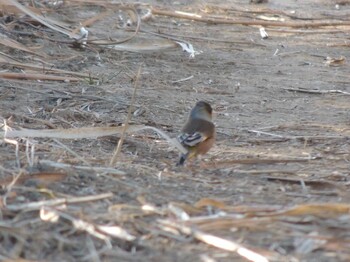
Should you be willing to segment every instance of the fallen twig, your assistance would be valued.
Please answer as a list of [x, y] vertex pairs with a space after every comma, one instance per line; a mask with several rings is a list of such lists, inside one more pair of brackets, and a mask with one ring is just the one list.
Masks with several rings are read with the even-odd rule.
[[73, 82], [77, 82], [82, 80], [83, 79], [72, 77], [64, 76], [60, 76], [43, 74], [23, 73], [14, 73], [4, 72], [0, 72], [0, 78], [7, 79], [17, 79], [36, 80], [45, 80], [56, 81]]
[[[248, 132], [255, 133], [259, 136], [262, 135], [270, 136], [280, 138], [284, 140], [282, 141], [289, 140], [318, 140], [337, 139], [346, 139], [349, 137], [345, 136], [327, 135], [321, 136], [323, 135], [315, 136], [285, 136], [271, 133], [258, 130], [247, 130]], [[281, 140], [275, 140], [277, 142], [281, 142]], [[274, 142], [274, 140], [269, 140], [272, 142]]]
[[[93, 127], [77, 128], [67, 129], [35, 130], [31, 129], [15, 130], [8, 130], [5, 132], [0, 132], [0, 138], [8, 139], [9, 138], [33, 137], [40, 138], [52, 138], [71, 139], [92, 138], [96, 138], [104, 136], [108, 136], [122, 133], [125, 126], [119, 126], [117, 127]], [[164, 138], [168, 143], [172, 145], [176, 148], [182, 153], [187, 153], [187, 150], [178, 142], [176, 138], [170, 138], [166, 133], [161, 130], [151, 126], [137, 125], [129, 125], [127, 128], [127, 133], [131, 133], [140, 131], [150, 129], [154, 131]]]
[[245, 164], [249, 165], [256, 164], [266, 164], [285, 163], [306, 162], [313, 160], [316, 160], [321, 158], [316, 156], [317, 157], [297, 158], [290, 158], [282, 159], [284, 158], [278, 159], [263, 159], [259, 158], [251, 159], [236, 159], [220, 161], [215, 162], [211, 162], [205, 165], [205, 168], [220, 168], [236, 164]]
[[40, 165], [44, 165], [57, 168], [68, 169], [88, 170], [92, 170], [99, 173], [102, 172], [103, 172], [116, 175], [124, 175], [127, 173], [126, 172], [113, 168], [108, 167], [104, 167], [86, 166], [81, 166], [69, 164], [61, 163], [48, 160], [41, 160], [39, 161]]
[[56, 21], [53, 20], [42, 16], [35, 13], [28, 8], [22, 5], [15, 0], [7, 0], [8, 2], [17, 8], [21, 11], [34, 19], [42, 24], [55, 31], [59, 32], [72, 38], [79, 39], [80, 35], [75, 34], [71, 34], [68, 28], [64, 28], [64, 26]]
[[346, 92], [341, 90], [313, 90], [298, 88], [282, 88], [282, 89], [290, 91], [302, 92], [303, 93], [321, 94], [338, 93], [346, 95], [350, 95], [350, 92]]
[[56, 222], [59, 217], [69, 220], [73, 224], [76, 229], [85, 231], [95, 237], [105, 241], [110, 247], [112, 246], [110, 242], [110, 237], [114, 237], [128, 241], [132, 241], [136, 239], [136, 237], [130, 234], [125, 230], [119, 226], [101, 225], [96, 224], [88, 222], [78, 218], [76, 218], [69, 214], [57, 208], [51, 207], [43, 206], [40, 211], [40, 215], [42, 220], [52, 222]]
[[284, 136], [276, 134], [266, 132], [257, 130], [247, 130], [248, 132], [255, 133], [259, 136], [263, 134], [264, 135], [266, 135], [279, 138], [285, 138]]
[[40, 71], [44, 71], [45, 73], [60, 74], [66, 74], [84, 78], [92, 78], [96, 79], [97, 78], [85, 73], [77, 72], [70, 71], [56, 68], [53, 68], [54, 65], [48, 65], [46, 66], [34, 64], [20, 62], [4, 61], [5, 62], [0, 61], [0, 65], [22, 68], [26, 68], [28, 69]]
[[16, 204], [6, 205], [5, 208], [9, 210], [15, 211], [32, 210], [38, 210], [42, 208], [40, 207], [47, 206], [55, 206], [65, 204], [81, 203], [95, 201], [113, 197], [113, 193], [105, 193], [103, 194], [91, 196], [78, 197], [60, 198], [51, 200], [47, 200], [35, 202]]
[[235, 20], [231, 18], [221, 18], [213, 17], [205, 15], [201, 15], [193, 13], [189, 13], [180, 11], [169, 10], [154, 8], [152, 8], [152, 14], [156, 15], [160, 15], [185, 19], [189, 19], [195, 21], [208, 23], [213, 24], [231, 24], [250, 25], [254, 25], [268, 27], [268, 26], [283, 27], [291, 27], [298, 28], [305, 27], [312, 28], [310, 27], [332, 26], [341, 26], [350, 25], [350, 21], [324, 21], [316, 22], [312, 21], [304, 22], [276, 22], [256, 20]]
[[265, 256], [261, 255], [256, 252], [249, 249], [233, 241], [218, 237], [192, 228], [179, 223], [167, 220], [159, 220], [158, 222], [163, 225], [169, 227], [175, 228], [179, 230], [183, 233], [187, 235], [191, 235], [198, 240], [203, 242], [207, 244], [227, 251], [234, 252], [250, 261], [259, 262], [267, 262], [269, 261]]

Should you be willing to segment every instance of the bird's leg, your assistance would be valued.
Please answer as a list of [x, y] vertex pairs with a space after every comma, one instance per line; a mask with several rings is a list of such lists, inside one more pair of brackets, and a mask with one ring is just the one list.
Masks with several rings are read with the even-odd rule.
[[176, 165], [177, 166], [183, 166], [188, 156], [188, 152], [187, 154], [182, 154], [180, 158], [180, 159]]

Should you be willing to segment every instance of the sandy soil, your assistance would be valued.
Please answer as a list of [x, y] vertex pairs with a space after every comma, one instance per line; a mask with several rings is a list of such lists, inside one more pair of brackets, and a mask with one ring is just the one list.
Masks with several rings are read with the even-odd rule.
[[[41, 46], [41, 51], [48, 55], [45, 59], [60, 69], [88, 73], [99, 80], [90, 82], [86, 79], [77, 83], [0, 80], [0, 115], [13, 128], [41, 129], [116, 126], [123, 124], [126, 118], [137, 70], [142, 64], [142, 72], [131, 123], [155, 126], [175, 137], [180, 131], [190, 109], [200, 99], [211, 103], [216, 113], [215, 119], [218, 135], [216, 146], [201, 160], [191, 167], [175, 168], [178, 153], [156, 134], [148, 131], [127, 136], [116, 168], [126, 173], [119, 175], [75, 168], [86, 164], [77, 155], [95, 167], [107, 167], [118, 140], [118, 135], [94, 139], [59, 140], [65, 147], [51, 139], [30, 139], [35, 145], [35, 165], [30, 168], [25, 153], [25, 140], [19, 140], [21, 169], [17, 167], [14, 145], [5, 142], [0, 145], [1, 164], [0, 173], [3, 180], [19, 174], [64, 173], [65, 179], [43, 185], [26, 181], [11, 189], [4, 185], [3, 196], [7, 195], [7, 204], [13, 205], [64, 197], [91, 196], [111, 192], [113, 196], [99, 201], [71, 204], [63, 211], [76, 219], [81, 219], [90, 223], [121, 226], [138, 239], [132, 242], [111, 238], [112, 249], [101, 239], [74, 227], [71, 220], [62, 216], [56, 224], [40, 220], [37, 210], [9, 210], [3, 203], [2, 214], [5, 230], [0, 234], [1, 258], [51, 261], [247, 261], [236, 253], [213, 247], [180, 230], [162, 225], [160, 220], [181, 222], [178, 210], [184, 210], [191, 218], [203, 217], [202, 223], [191, 219], [188, 225], [204, 232], [236, 242], [274, 261], [349, 261], [349, 208], [337, 209], [339, 204], [347, 204], [350, 198], [347, 192], [350, 161], [349, 145], [350, 125], [349, 66], [347, 62], [337, 65], [327, 65], [327, 58], [349, 57], [349, 26], [306, 28], [266, 27], [269, 39], [261, 39], [258, 26], [210, 24], [163, 16], [157, 16], [141, 25], [144, 30], [170, 34], [188, 41], [201, 53], [192, 58], [178, 48], [161, 52], [134, 53], [98, 48], [75, 49], [67, 44], [19, 34], [16, 40], [28, 46]], [[345, 21], [350, 17], [348, 4], [335, 8], [336, 1], [274, 1], [261, 5], [248, 4], [248, 0], [231, 0], [224, 6], [251, 9], [277, 10], [302, 17], [299, 21], [317, 21], [334, 18]], [[91, 8], [77, 8], [59, 10], [51, 16], [60, 20], [85, 19], [98, 11]], [[172, 6], [166, 1], [154, 1], [154, 5], [191, 12], [196, 12], [204, 8], [206, 1], [175, 2]], [[246, 19], [259, 15], [278, 18], [282, 15], [245, 13], [213, 8], [209, 10], [219, 16], [239, 16]], [[266, 216], [267, 212], [279, 212], [299, 205], [305, 208], [297, 214]], [[74, 165], [70, 168], [54, 168], [41, 163], [42, 159]], [[332, 203], [336, 209], [308, 209], [305, 204]], [[13, 57], [27, 61], [33, 58], [11, 49], [4, 49]], [[18, 23], [17, 31], [36, 32], [27, 23]], [[109, 20], [102, 20], [94, 25], [96, 30], [108, 28]], [[140, 207], [146, 204], [152, 206], [155, 210], [147, 212]], [[57, 33], [51, 33], [51, 39], [63, 38]], [[20, 71], [3, 66], [3, 70]], [[330, 93], [329, 89], [342, 92]], [[66, 147], [70, 148], [76, 155], [69, 152]], [[197, 204], [204, 199], [205, 205]]]

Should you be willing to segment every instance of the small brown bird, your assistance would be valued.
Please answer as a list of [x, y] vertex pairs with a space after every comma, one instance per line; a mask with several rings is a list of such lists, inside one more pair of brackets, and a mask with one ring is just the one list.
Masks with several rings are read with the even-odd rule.
[[188, 150], [188, 154], [182, 154], [179, 161], [176, 165], [183, 165], [186, 160], [197, 156], [198, 155], [202, 155], [208, 152], [213, 145], [215, 141], [216, 134], [214, 125], [212, 121], [212, 107], [208, 103], [203, 101], [199, 101], [191, 111], [187, 122], [183, 128], [181, 133], [178, 137], [178, 141]]

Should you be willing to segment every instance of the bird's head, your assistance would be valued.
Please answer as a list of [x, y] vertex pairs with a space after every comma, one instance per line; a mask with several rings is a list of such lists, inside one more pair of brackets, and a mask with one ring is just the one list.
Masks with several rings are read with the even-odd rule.
[[193, 109], [192, 109], [190, 114], [190, 118], [197, 118], [204, 119], [210, 121], [212, 120], [212, 112], [213, 112], [212, 108], [210, 104], [204, 101], [200, 101], [198, 102], [197, 102]]

